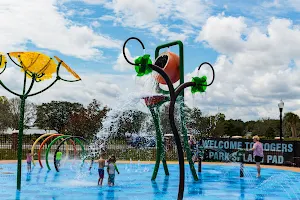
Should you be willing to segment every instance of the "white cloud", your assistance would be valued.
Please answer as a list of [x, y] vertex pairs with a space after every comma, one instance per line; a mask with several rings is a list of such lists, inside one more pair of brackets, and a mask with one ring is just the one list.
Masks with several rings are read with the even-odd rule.
[[[291, 68], [288, 67], [291, 60], [300, 60], [300, 54], [295, 53], [300, 51], [300, 31], [299, 27], [292, 24], [292, 20], [272, 18], [266, 28], [264, 33], [256, 27], [248, 28], [242, 17], [234, 17], [214, 16], [209, 18], [199, 34], [198, 40], [206, 43], [212, 48], [221, 54], [214, 64], [216, 75], [215, 83], [211, 86], [207, 88], [207, 93], [202, 100], [197, 94], [193, 102], [190, 94], [186, 96], [190, 101], [207, 111], [214, 110], [218, 107], [222, 108], [228, 117], [236, 118], [251, 119], [261, 117], [278, 117], [278, 112], [277, 103], [282, 98], [286, 103], [285, 111], [294, 111], [299, 110], [295, 103], [300, 97], [299, 93], [300, 89], [300, 81], [298, 77], [300, 70], [299, 62], [295, 62], [295, 66]], [[207, 68], [199, 73], [208, 74], [209, 78], [212, 76]], [[190, 77], [196, 74], [196, 71], [187, 76]]]
[[262, 5], [263, 7], [272, 8], [272, 7], [279, 8], [282, 6], [280, 2], [280, 0], [275, 0], [271, 2], [266, 1], [262, 3]]
[[298, 0], [274, 0], [272, 1], [264, 1], [262, 4], [263, 7], [266, 8], [271, 8], [281, 9], [281, 11], [288, 11], [286, 10], [291, 9], [296, 11], [300, 11], [300, 1]]
[[63, 4], [59, 4], [61, 8], [67, 17], [68, 16], [85, 16], [90, 15], [94, 13], [95, 12], [89, 9], [78, 9], [80, 8], [74, 9], [68, 9], [68, 8], [63, 6]]
[[[132, 95], [151, 92], [151, 86], [146, 86], [150, 76], [139, 78], [134, 78], [137, 76], [127, 75], [117, 75], [93, 73], [85, 73], [80, 75], [82, 81], [72, 83], [61, 81], [59, 81], [48, 90], [36, 96], [30, 97], [27, 100], [37, 103], [49, 102], [53, 100], [62, 101], [80, 102], [86, 105], [94, 98], [109, 106], [113, 107], [118, 98], [123, 98]], [[17, 67], [8, 67], [4, 73], [0, 77], [4, 84], [9, 88], [17, 93], [21, 93], [23, 81], [23, 74]], [[35, 83], [32, 93], [39, 91], [49, 85], [53, 80], [52, 80]], [[0, 87], [0, 94], [10, 98], [15, 97], [4, 89], [5, 88]], [[64, 78], [72, 80], [74, 78], [62, 70]]]
[[297, 11], [300, 11], [300, 1], [298, 0], [288, 0], [288, 2], [290, 5], [291, 6]]
[[100, 5], [106, 2], [106, 0], [83, 0], [84, 2], [89, 4], [96, 5]]
[[103, 21], [112, 21], [116, 18], [114, 16], [108, 15], [104, 15], [99, 18], [99, 19]]
[[[227, 118], [240, 118], [246, 120], [271, 117], [278, 118], [278, 110], [277, 106], [278, 102], [281, 98], [286, 102], [284, 112], [293, 111], [298, 112], [297, 99], [300, 98], [300, 82], [297, 75], [300, 71], [299, 65], [300, 55], [296, 53], [300, 51], [300, 33], [299, 27], [293, 25], [291, 21], [286, 19], [271, 19], [264, 32], [255, 27], [249, 28], [243, 18], [239, 17], [232, 17], [216, 16], [208, 19], [205, 25], [199, 34], [202, 40], [217, 51], [221, 53], [213, 64], [216, 74], [216, 79], [212, 86], [208, 87], [206, 94], [200, 94], [192, 95], [189, 88], [186, 91], [186, 101], [189, 106], [198, 106], [202, 109], [204, 113], [215, 114], [218, 110], [226, 114]], [[204, 66], [200, 72], [195, 71], [186, 75], [186, 81], [190, 81], [193, 76], [200, 75], [207, 75], [210, 82], [212, 75], [209, 66]], [[291, 60], [295, 61], [294, 69], [288, 67]], [[126, 63], [121, 65], [123, 70], [133, 68], [130, 66], [124, 67]], [[123, 56], [120, 55], [118, 61], [124, 61]], [[224, 42], [218, 38], [222, 38], [231, 42]], [[148, 82], [152, 78], [148, 76]]]
[[2, 50], [7, 52], [12, 51], [19, 51], [25, 49], [25, 44], [30, 42], [40, 48], [44, 48], [58, 51], [64, 54], [84, 59], [93, 59], [101, 57], [103, 53], [99, 48], [120, 48], [121, 45], [119, 41], [110, 38], [110, 37], [98, 34], [86, 26], [80, 26], [65, 18], [63, 13], [59, 12], [58, 7], [57, 0], [30, 0], [26, 1], [10, 0], [0, 1], [0, 18], [4, 19], [1, 25], [0, 36], [1, 34], [0, 42]]
[[[123, 53], [123, 52], [122, 50], [118, 57], [116, 62], [113, 67], [114, 70], [123, 72], [131, 69], [132, 71], [134, 68], [134, 66], [129, 64], [125, 59]], [[132, 58], [130, 53], [128, 49], [126, 47], [125, 49], [125, 55], [126, 55], [128, 60], [132, 62], [134, 62], [134, 59], [136, 58]]]
[[[207, 18], [211, 10], [209, 1], [201, 0], [192, 0], [183, 3], [183, 1], [179, 0], [146, 0], [142, 1], [138, 0], [117, 0], [113, 1], [100, 1], [103, 6], [113, 11], [114, 15], [107, 15], [101, 16], [102, 20], [113, 20], [117, 24], [121, 24], [122, 26], [150, 30], [154, 36], [162, 40], [168, 40], [181, 39], [183, 41], [193, 34], [192, 26], [200, 27]], [[177, 20], [183, 23], [179, 28], [179, 31], [172, 31], [168, 24], [172, 23]], [[86, 3], [90, 3], [88, 1], [84, 0]]]
[[230, 53], [234, 52], [241, 51], [243, 47], [243, 40], [241, 40], [241, 36], [245, 31], [247, 27], [244, 21], [243, 17], [234, 18], [236, 17], [225, 17], [218, 15], [220, 16], [211, 17], [207, 20], [205, 25], [202, 28], [202, 30], [199, 35], [196, 39], [196, 41], [206, 41], [212, 48], [217, 50], [223, 53]]
[[92, 21], [91, 26], [97, 28], [101, 26], [101, 24], [97, 21]]

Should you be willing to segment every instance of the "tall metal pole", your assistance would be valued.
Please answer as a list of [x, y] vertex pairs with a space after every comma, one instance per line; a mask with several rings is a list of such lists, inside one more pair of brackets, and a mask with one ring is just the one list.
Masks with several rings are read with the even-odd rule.
[[283, 133], [283, 129], [282, 122], [283, 124], [282, 119], [282, 114], [283, 108], [279, 108], [280, 114], [280, 141], [282, 142]]
[[22, 159], [22, 142], [23, 136], [24, 122], [25, 106], [26, 94], [25, 96], [26, 88], [26, 73], [24, 73], [23, 93], [23, 95], [19, 98], [21, 98], [20, 111], [19, 124], [18, 141], [18, 149], [17, 154], [18, 159], [17, 168], [17, 190], [21, 191], [21, 177]]

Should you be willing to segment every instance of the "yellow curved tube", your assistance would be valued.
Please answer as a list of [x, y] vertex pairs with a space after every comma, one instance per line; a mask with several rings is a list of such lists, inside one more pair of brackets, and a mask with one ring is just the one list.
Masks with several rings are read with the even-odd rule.
[[34, 156], [34, 150], [36, 145], [39, 141], [41, 139], [47, 136], [49, 136], [55, 133], [47, 133], [40, 136], [40, 137], [36, 139], [36, 140], [32, 146], [31, 150], [32, 156], [32, 162], [35, 167]]
[[[38, 140], [40, 140], [45, 137], [49, 136], [53, 134], [57, 134], [55, 133], [47, 133], [40, 136], [40, 137], [36, 139], [36, 140], [32, 146], [31, 150], [32, 158], [32, 162], [35, 167], [34, 156], [34, 152], [36, 144], [40, 141]], [[65, 143], [66, 147], [66, 156], [70, 155], [69, 154], [69, 149], [67, 143], [67, 142]]]

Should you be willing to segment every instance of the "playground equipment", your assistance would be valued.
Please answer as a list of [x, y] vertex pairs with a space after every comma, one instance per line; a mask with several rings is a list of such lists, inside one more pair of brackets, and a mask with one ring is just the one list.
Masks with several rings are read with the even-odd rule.
[[[59, 167], [58, 169], [57, 160], [56, 158], [58, 151], [59, 153], [59, 149], [62, 145], [63, 144], [68, 140], [71, 140], [73, 138], [79, 143], [82, 149], [83, 154], [84, 156], [85, 152], [84, 147], [79, 139], [84, 140], [86, 143], [86, 141], [83, 137], [75, 136], [69, 136], [67, 137], [62, 141], [61, 142], [58, 146], [55, 152], [54, 157], [54, 163], [56, 171], [59, 172]], [[83, 162], [84, 164], [84, 159]]]
[[[12, 94], [17, 96], [21, 98], [20, 115], [19, 123], [18, 142], [18, 154], [17, 177], [17, 190], [21, 190], [21, 175], [22, 153], [22, 144], [24, 124], [24, 112], [25, 102], [28, 97], [34, 96], [39, 94], [45, 91], [54, 85], [58, 81], [60, 80], [68, 82], [73, 82], [81, 80], [81, 78], [65, 63], [58, 57], [54, 56], [55, 60], [44, 54], [37, 52], [12, 52], [6, 54], [9, 58], [16, 66], [20, 67], [22, 72], [24, 72], [24, 76], [23, 89], [21, 95], [11, 90], [0, 80], [0, 85], [5, 89]], [[51, 79], [54, 73], [56, 73], [56, 77], [54, 81], [49, 85], [43, 89], [39, 91], [34, 93], [30, 93], [32, 89], [34, 84], [47, 79]], [[77, 79], [75, 80], [69, 80], [65, 79], [60, 76], [59, 72], [61, 65], [70, 73]], [[2, 53], [0, 53], [0, 68], [4, 69], [0, 72], [0, 76], [4, 72], [7, 66], [7, 61], [5, 55]], [[26, 87], [27, 78], [31, 78], [31, 82], [28, 90]]]
[[[43, 168], [43, 166], [41, 160], [41, 152], [43, 147], [46, 143], [49, 140], [54, 137], [62, 136], [64, 134], [53, 134], [49, 136], [42, 142], [42, 145], [41, 143], [40, 147], [38, 151], [38, 160], [41, 168]], [[74, 152], [74, 158], [76, 155], [76, 146], [74, 141], [72, 140], [71, 142], [73, 146]], [[68, 154], [69, 150], [67, 142], [65, 142], [66, 148], [66, 156], [68, 156], [69, 152]], [[62, 138], [61, 138], [62, 140], [64, 139]]]
[[[53, 140], [49, 145], [46, 151], [45, 157], [46, 163], [48, 170], [51, 170], [51, 168], [49, 164], [49, 158], [48, 160], [50, 150], [53, 145], [54, 144], [59, 140], [65, 138], [72, 139], [70, 138], [74, 137], [75, 141], [81, 146], [83, 154], [84, 154], [84, 147], [80, 140], [77, 137], [68, 135], [62, 135], [58, 137]], [[63, 140], [63, 143], [67, 141], [68, 140]], [[54, 158], [54, 160], [54, 165], [56, 162]], [[60, 143], [60, 145], [59, 148], [61, 145]], [[82, 137], [81, 139], [83, 139]], [[55, 155], [54, 156], [55, 158]]]
[[[154, 69], [158, 74], [155, 78], [157, 82], [157, 92], [164, 94], [169, 94], [168, 98], [164, 98], [161, 96], [153, 100], [149, 97], [144, 98], [145, 102], [149, 102], [148, 106], [155, 122], [157, 137], [157, 154], [155, 167], [152, 178], [155, 179], [161, 158], [164, 165], [166, 175], [168, 175], [167, 165], [163, 155], [162, 140], [162, 136], [158, 121], [158, 107], [164, 101], [170, 101], [169, 112], [169, 119], [176, 144], [179, 162], [180, 174], [178, 194], [178, 199], [183, 199], [184, 185], [184, 157], [179, 134], [175, 122], [174, 112], [176, 100], [178, 96], [184, 97], [184, 88], [191, 87], [191, 93], [200, 92], [205, 92], [207, 86], [209, 86], [214, 82], [215, 75], [213, 67], [207, 62], [202, 63], [198, 68], [198, 71], [205, 64], [209, 65], [212, 70], [213, 74], [211, 83], [207, 84], [207, 76], [200, 77], [193, 77], [191, 82], [184, 83], [184, 74], [183, 45], [181, 41], [177, 41], [158, 46], [155, 51], [155, 56], [156, 60], [154, 66], [148, 54], [139, 57], [133, 62], [129, 61], [125, 53], [125, 49], [126, 45], [129, 40], [137, 40], [145, 51], [145, 47], [141, 40], [135, 37], [131, 37], [126, 40], [123, 46], [123, 55], [125, 59], [129, 64], [134, 65], [138, 76], [150, 74]], [[184, 121], [184, 116], [181, 114], [182, 129], [184, 141], [184, 145], [190, 166], [194, 179], [198, 179], [191, 157], [191, 152], [188, 146], [187, 131]], [[159, 55], [159, 50], [163, 48], [174, 46], [175, 45], [179, 45], [179, 58], [175, 53], [167, 52]], [[167, 91], [160, 88], [159, 83], [167, 85], [169, 90]], [[172, 85], [177, 82], [180, 78], [180, 85], [176, 88]], [[183, 104], [180, 104], [180, 111], [183, 112]]]
[[[38, 138], [37, 138], [32, 146], [31, 151], [32, 155], [35, 155], [34, 153], [36, 144], [42, 139], [42, 138], [47, 137], [42, 143], [40, 146], [38, 153], [38, 157], [39, 163], [41, 167], [42, 168], [43, 168], [42, 163], [40, 159], [41, 155], [40, 157], [42, 147], [46, 144], [47, 141], [53, 137], [59, 136], [63, 134], [49, 133], [47, 133], [42, 135]], [[34, 156], [32, 158], [32, 162], [35, 167], [35, 163]], [[73, 141], [72, 142], [74, 149], [74, 151], [76, 151], [76, 147]], [[65, 143], [67, 151], [67, 155], [68, 153], [68, 145], [69, 144]]]
[[[76, 142], [81, 146], [82, 150], [82, 154], [85, 154], [85, 150], [83, 145], [80, 140], [87, 141], [83, 138], [78, 136], [73, 136], [60, 134], [54, 133], [46, 133], [48, 134], [44, 134], [37, 139], [34, 143], [31, 149], [32, 154], [34, 154], [35, 147], [36, 145], [42, 138], [47, 137], [41, 144], [38, 151], [38, 160], [41, 168], [43, 168], [43, 166], [41, 160], [41, 151], [46, 143], [52, 138], [56, 137], [49, 145], [46, 151], [46, 162], [48, 170], [51, 170], [48, 159], [48, 156], [52, 146], [59, 140], [63, 140], [62, 141], [58, 146], [55, 152], [54, 159], [54, 163], [56, 171], [59, 172], [59, 170], [56, 163], [56, 154], [61, 146], [64, 144], [66, 145], [66, 156], [68, 156], [68, 154], [69, 150], [67, 142], [69, 139], [72, 144], [74, 151], [74, 158], [75, 158], [77, 153], [76, 146], [75, 142]], [[32, 160], [34, 165], [34, 159]]]

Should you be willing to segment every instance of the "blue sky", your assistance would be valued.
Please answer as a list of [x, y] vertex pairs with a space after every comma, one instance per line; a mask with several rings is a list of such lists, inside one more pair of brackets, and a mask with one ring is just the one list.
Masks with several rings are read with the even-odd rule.
[[[112, 21], [100, 20], [105, 16], [111, 16], [115, 17], [116, 13], [99, 2], [105, 2], [103, 1], [67, 1], [63, 5], [58, 7], [60, 12], [75, 10], [77, 13], [66, 17], [74, 23], [85, 26], [91, 26], [94, 31], [118, 40], [123, 41], [132, 36], [140, 38], [144, 43], [148, 52], [154, 57], [154, 50], [156, 46], [174, 40], [161, 36], [158, 38], [148, 31], [147, 28], [134, 28], [133, 25], [123, 25]], [[246, 1], [220, 1], [207, 1], [208, 7], [206, 12], [211, 16], [220, 15], [238, 17], [243, 16], [250, 25], [258, 25], [264, 31], [264, 26], [269, 22], [271, 17], [284, 18], [290, 19], [297, 23], [300, 21], [300, 14], [299, 9], [291, 4], [284, 3], [283, 1], [263, 1], [258, 0]], [[214, 63], [220, 53], [212, 48], [210, 48], [202, 42], [196, 42], [195, 38], [200, 30], [203, 23], [199, 23], [198, 25], [190, 27], [194, 32], [184, 42], [185, 46], [185, 72], [191, 72], [201, 63], [205, 61]], [[120, 53], [117, 49], [112, 50], [106, 49], [102, 51], [105, 58], [97, 62], [89, 61], [85, 61], [71, 57], [65, 56], [65, 60], [69, 60], [74, 66], [75, 69], [81, 70], [81, 66], [85, 65], [89, 70], [96, 70], [102, 73], [108, 73], [121, 74], [111, 68], [111, 60], [114, 60]], [[170, 27], [177, 25], [190, 26], [181, 20], [169, 17], [158, 22]], [[130, 51], [132, 55], [138, 56], [144, 53], [138, 45], [131, 45]], [[170, 30], [178, 34], [183, 33], [181, 28], [170, 28]], [[93, 27], [92, 24], [97, 21], [100, 27]], [[177, 52], [176, 46], [170, 50]], [[201, 4], [204, 1], [197, 1]], [[138, 12], [143, 12], [143, 10], [139, 10]], [[131, 73], [129, 70], [127, 73]]]
[[[5, 20], [2, 25], [0, 43], [3, 52], [26, 50], [27, 51], [40, 51], [52, 56], [56, 55], [61, 58], [73, 68], [82, 78], [82, 83], [72, 84], [61, 83], [42, 95], [32, 100], [38, 103], [53, 100], [68, 100], [86, 103], [95, 98], [110, 106], [116, 103], [116, 98], [123, 98], [130, 93], [141, 93], [152, 89], [145, 86], [151, 77], [145, 77], [139, 80], [134, 78], [135, 74], [133, 67], [127, 65], [121, 54], [122, 45], [127, 38], [132, 36], [140, 38], [146, 46], [146, 50], [153, 58], [155, 47], [164, 43], [176, 40], [182, 40], [184, 44], [185, 74], [186, 82], [197, 74], [195, 70], [201, 62], [210, 62], [216, 70], [216, 81], [207, 91], [204, 95], [193, 95], [188, 91], [186, 97], [187, 105], [198, 107], [208, 114], [214, 114], [219, 111], [225, 113], [228, 118], [240, 118], [246, 120], [270, 117], [277, 118], [278, 114], [277, 102], [282, 99], [286, 102], [285, 112], [290, 111], [300, 114], [299, 98], [300, 84], [297, 75], [300, 63], [300, 0], [268, 0], [264, 1], [254, 0], [249, 1], [193, 0], [186, 1], [178, 0], [32, 0], [25, 1], [17, 0], [2, 0], [0, 4], [0, 17]], [[17, 73], [11, 64], [7, 72], [0, 77], [14, 88], [20, 88], [12, 78], [11, 74]], [[136, 41], [128, 45], [129, 55], [134, 58], [144, 53]], [[205, 69], [199, 73], [211, 77], [211, 72]], [[42, 83], [37, 85], [37, 89], [44, 87]], [[3, 94], [10, 96], [4, 90], [0, 89]], [[171, 51], [177, 52], [177, 48], [173, 47]], [[113, 95], [111, 90], [116, 91]]]

